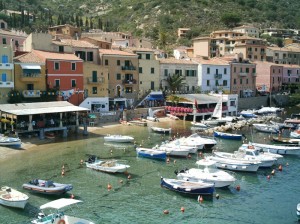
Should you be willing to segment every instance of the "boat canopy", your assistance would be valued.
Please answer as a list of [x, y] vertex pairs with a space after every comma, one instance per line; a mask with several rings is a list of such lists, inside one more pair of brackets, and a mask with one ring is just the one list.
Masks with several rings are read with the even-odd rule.
[[81, 202], [83, 201], [80, 200], [64, 198], [60, 198], [62, 199], [55, 200], [40, 206], [40, 209], [48, 209], [46, 208], [60, 209], [67, 206]]

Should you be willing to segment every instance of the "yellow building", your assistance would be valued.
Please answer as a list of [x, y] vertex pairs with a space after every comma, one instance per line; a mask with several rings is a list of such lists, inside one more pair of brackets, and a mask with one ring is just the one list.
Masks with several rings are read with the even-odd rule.
[[7, 103], [9, 91], [14, 88], [14, 75], [13, 56], [13, 51], [10, 45], [6, 45], [0, 44], [0, 103]]
[[41, 58], [33, 51], [14, 58], [15, 76], [15, 89], [22, 93], [23, 97], [27, 100], [30, 101], [31, 98], [39, 98], [42, 96], [43, 92], [47, 90], [46, 81], [46, 74], [45, 61]]

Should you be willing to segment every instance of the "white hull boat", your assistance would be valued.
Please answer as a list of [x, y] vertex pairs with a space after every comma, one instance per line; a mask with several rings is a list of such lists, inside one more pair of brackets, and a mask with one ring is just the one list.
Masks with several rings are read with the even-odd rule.
[[10, 207], [20, 208], [24, 209], [27, 203], [29, 198], [27, 195], [16, 190], [7, 186], [3, 186], [2, 188], [1, 186], [0, 197], [0, 204]]
[[291, 146], [273, 145], [267, 144], [255, 143], [251, 143], [254, 147], [261, 150], [265, 152], [267, 152], [284, 155], [300, 155], [300, 146]]
[[191, 122], [192, 126], [205, 129], [209, 128], [210, 126], [200, 122], [196, 122], [195, 121]]
[[218, 168], [223, 169], [235, 171], [248, 172], [257, 172], [258, 169], [260, 164], [258, 163], [248, 162], [244, 161], [240, 161], [232, 159], [223, 158], [214, 156], [209, 156], [211, 157], [206, 157], [206, 160], [210, 160], [215, 162], [215, 166]]
[[172, 129], [171, 128], [167, 128], [155, 127], [151, 127], [151, 130], [157, 133], [168, 134], [170, 134]]
[[253, 124], [253, 127], [258, 131], [268, 133], [278, 133], [279, 131], [279, 127], [276, 125], [259, 124], [258, 124]]
[[[180, 140], [176, 139], [175, 140], [168, 142], [168, 141], [163, 143], [161, 146], [164, 147], [174, 148], [177, 149], [188, 150], [190, 154], [191, 153], [193, 154], [197, 153], [198, 149], [198, 146], [194, 145], [190, 145], [184, 144]], [[202, 147], [200, 148], [203, 148], [203, 144]]]
[[[209, 137], [205, 137], [201, 136], [196, 133], [184, 138], [179, 139], [185, 142], [189, 145], [195, 145], [199, 146], [198, 149], [209, 149], [216, 145], [217, 143], [217, 141], [213, 138]], [[203, 147], [200, 147], [201, 146]]]
[[258, 149], [254, 146], [250, 144], [241, 144], [243, 145], [239, 147], [238, 152], [241, 152], [247, 155], [254, 156], [258, 156], [259, 159], [260, 157], [267, 158], [274, 158], [278, 160], [279, 159], [283, 158], [283, 156], [281, 155], [268, 152], [264, 152], [259, 149]]
[[9, 137], [1, 135], [0, 136], [0, 146], [11, 147], [21, 147], [21, 140], [19, 138]]
[[218, 170], [210, 170], [209, 168], [201, 169], [192, 168], [190, 169], [186, 169], [178, 172], [177, 174], [177, 178], [182, 180], [186, 180], [195, 182], [200, 181], [211, 183], [213, 183], [217, 189], [218, 188], [227, 187], [234, 183], [236, 179], [231, 175], [228, 173], [224, 171]]
[[297, 204], [297, 210], [296, 208], [297, 211], [296, 212], [298, 220], [300, 220], [300, 203]]
[[171, 156], [186, 157], [189, 155], [190, 151], [190, 149], [188, 148], [169, 147], [166, 147], [163, 145], [159, 146], [155, 146], [153, 149], [165, 151], [167, 154], [167, 155]]
[[110, 173], [122, 173], [126, 171], [131, 166], [124, 164], [123, 164], [116, 160], [106, 160], [108, 161], [97, 160], [95, 156], [91, 156], [86, 162], [86, 167], [94, 170], [99, 171]]
[[300, 139], [300, 130], [294, 130], [296, 131], [292, 131], [290, 134], [290, 138]]
[[130, 136], [120, 135], [108, 135], [104, 137], [104, 140], [108, 142], [112, 142], [125, 143], [130, 143], [134, 141], [134, 138]]
[[[81, 202], [83, 201], [73, 199], [65, 198], [61, 198], [45, 204], [41, 206], [40, 205], [41, 212], [39, 213], [37, 218], [31, 221], [32, 224], [95, 224], [95, 223], [85, 219], [79, 218], [78, 218], [74, 216], [65, 215], [64, 212], [65, 214], [64, 208], [69, 207], [74, 204], [76, 204]], [[47, 209], [54, 210], [56, 211], [54, 213], [46, 214], [43, 211]]]
[[265, 114], [276, 113], [282, 111], [282, 110], [281, 108], [273, 107], [263, 107], [255, 112], [257, 112], [257, 114]]

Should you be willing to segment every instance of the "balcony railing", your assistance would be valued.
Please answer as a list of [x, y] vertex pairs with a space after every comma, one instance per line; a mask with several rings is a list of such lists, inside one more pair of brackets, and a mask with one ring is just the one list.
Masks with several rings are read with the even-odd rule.
[[136, 67], [134, 66], [122, 66], [121, 69], [124, 70], [136, 70]]
[[35, 82], [40, 81], [41, 76], [42, 78], [41, 74], [37, 73], [33, 73], [29, 74], [30, 73], [22, 73], [20, 77], [21, 81], [26, 81]]
[[98, 83], [104, 83], [104, 77], [98, 77], [95, 79], [91, 78], [93, 77], [89, 77], [88, 76], [87, 81], [89, 84], [93, 83], [91, 84], [95, 83], [93, 84]]
[[41, 95], [41, 91], [39, 90], [24, 90], [22, 93], [25, 98], [27, 98], [40, 97]]
[[14, 86], [14, 82], [10, 81], [0, 81], [0, 88], [13, 88]]
[[217, 79], [222, 79], [222, 74], [214, 74], [214, 78]]
[[239, 74], [239, 75], [244, 77], [248, 75], [248, 73], [242, 72], [240, 73]]
[[7, 70], [12, 70], [14, 66], [13, 67], [13, 63], [0, 63], [0, 69]]
[[125, 84], [131, 85], [132, 84], [136, 84], [137, 83], [135, 79], [131, 79], [133, 80], [123, 80], [122, 83]]

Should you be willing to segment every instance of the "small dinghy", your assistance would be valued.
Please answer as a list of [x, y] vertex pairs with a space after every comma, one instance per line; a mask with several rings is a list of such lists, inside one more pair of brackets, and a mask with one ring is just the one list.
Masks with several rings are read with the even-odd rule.
[[113, 142], [126, 143], [126, 142], [130, 143], [134, 141], [134, 138], [130, 136], [120, 135], [108, 135], [104, 137], [104, 140], [108, 142]]
[[138, 156], [146, 158], [157, 159], [162, 160], [166, 160], [167, 154], [165, 151], [159, 150], [148, 148], [137, 147], [136, 150]]
[[60, 195], [65, 193], [73, 189], [73, 186], [70, 184], [66, 184], [56, 183], [50, 180], [47, 180], [36, 179], [29, 181], [29, 182], [22, 185], [23, 188], [30, 191], [30, 192], [37, 193], [52, 195]]
[[155, 133], [169, 134], [171, 133], [171, 128], [167, 128], [155, 127], [151, 127], [152, 131], [157, 132]]
[[213, 135], [215, 136], [213, 137], [223, 138], [221, 139], [237, 140], [242, 140], [242, 136], [243, 138], [242, 134], [236, 134], [228, 133], [224, 132], [214, 131]]
[[161, 184], [160, 182], [161, 187], [180, 193], [195, 195], [210, 195], [214, 193], [214, 184], [212, 183], [207, 183], [200, 181], [195, 182], [191, 181], [182, 180], [174, 179], [169, 179], [161, 177]]
[[7, 186], [2, 186], [0, 192], [0, 204], [11, 207], [20, 208], [24, 209], [28, 201], [29, 197], [25, 194], [18, 191], [12, 188]]

